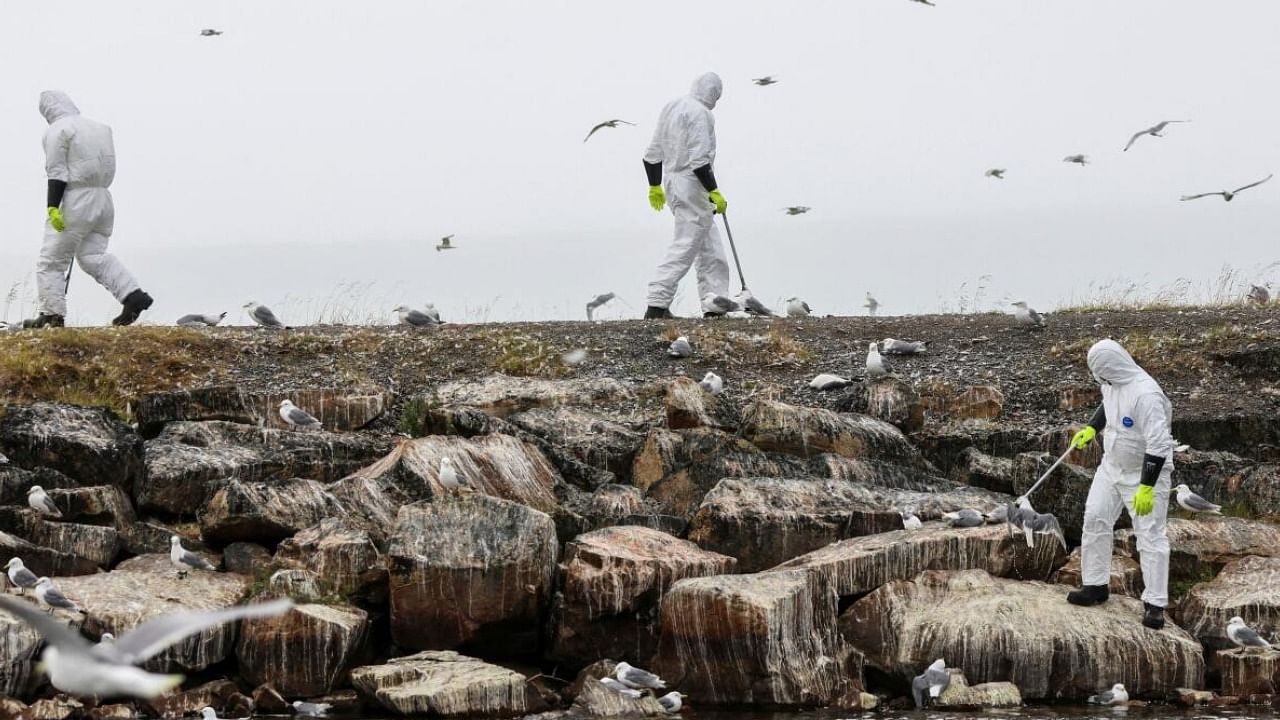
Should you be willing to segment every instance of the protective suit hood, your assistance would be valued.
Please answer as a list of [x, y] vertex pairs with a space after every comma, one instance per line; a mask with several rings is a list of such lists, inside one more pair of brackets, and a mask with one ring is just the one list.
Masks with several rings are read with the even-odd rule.
[[1125, 385], [1147, 375], [1124, 348], [1118, 342], [1108, 339], [1096, 343], [1088, 350], [1087, 363], [1095, 379], [1115, 385]]
[[694, 81], [690, 93], [692, 97], [709, 109], [714, 109], [722, 93], [723, 85], [720, 77], [715, 72], [709, 72], [700, 76]]
[[81, 114], [79, 109], [68, 95], [60, 91], [53, 90], [42, 92], [40, 96], [39, 107], [41, 113], [50, 125], [64, 117], [77, 115]]

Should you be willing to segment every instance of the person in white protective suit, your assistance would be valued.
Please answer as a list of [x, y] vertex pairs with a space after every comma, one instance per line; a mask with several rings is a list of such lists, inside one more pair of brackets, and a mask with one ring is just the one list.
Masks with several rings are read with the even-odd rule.
[[131, 325], [153, 302], [119, 260], [107, 252], [114, 221], [114, 204], [109, 188], [114, 178], [116, 165], [112, 131], [108, 126], [85, 117], [66, 94], [58, 91], [46, 91], [40, 94], [39, 109], [49, 124], [44, 136], [47, 182], [47, 221], [37, 269], [39, 317], [24, 322], [25, 327], [62, 327], [65, 321], [68, 273], [73, 257], [81, 268], [102, 285], [124, 306], [121, 314], [112, 321], [116, 325]]
[[1144, 583], [1142, 624], [1155, 630], [1164, 627], [1164, 610], [1169, 600], [1167, 594], [1170, 548], [1166, 531], [1173, 465], [1172, 405], [1156, 381], [1133, 360], [1126, 350], [1112, 339], [1095, 343], [1088, 352], [1088, 366], [1101, 387], [1103, 402], [1087, 426], [1073, 437], [1072, 444], [1082, 450], [1102, 431], [1104, 454], [1092, 482], [1086, 502], [1081, 549], [1083, 587], [1068, 594], [1069, 603], [1090, 607], [1108, 600], [1113, 542], [1113, 527], [1123, 507], [1128, 510], [1133, 523]]
[[[679, 283], [691, 266], [696, 266], [699, 298], [728, 295], [730, 272], [723, 244], [713, 221], [715, 213], [725, 213], [727, 204], [717, 185], [713, 170], [716, 153], [715, 121], [712, 112], [722, 92], [722, 80], [714, 73], [706, 73], [695, 80], [690, 93], [667, 104], [661, 111], [652, 140], [643, 157], [649, 187], [649, 201], [654, 210], [661, 211], [665, 205], [670, 207], [675, 219], [674, 239], [649, 286], [645, 319], [673, 318], [669, 310]], [[703, 307], [707, 315], [717, 314], [711, 308]]]

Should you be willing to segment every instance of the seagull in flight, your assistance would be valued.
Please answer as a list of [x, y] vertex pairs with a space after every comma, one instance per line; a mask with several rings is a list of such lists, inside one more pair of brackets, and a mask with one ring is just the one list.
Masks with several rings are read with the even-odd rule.
[[806, 206], [791, 206], [784, 208], [785, 214], [792, 216], [804, 214], [810, 211], [813, 208]]
[[865, 294], [866, 303], [862, 306], [867, 309], [869, 317], [876, 317], [880, 302], [876, 299], [868, 292]]
[[203, 37], [211, 37], [223, 35], [223, 31], [212, 29], [207, 28], [201, 30], [200, 35]]
[[1126, 145], [1122, 150], [1127, 151], [1141, 137], [1145, 135], [1149, 135], [1153, 137], [1163, 137], [1162, 131], [1170, 124], [1175, 123], [1182, 123], [1191, 122], [1188, 120], [1165, 120], [1149, 128], [1145, 129], [1133, 134]]
[[987, 170], [984, 174], [985, 177], [990, 177], [998, 179], [1004, 179], [1004, 174], [1008, 171], [1003, 168], [993, 168]]
[[924, 670], [921, 675], [914, 677], [911, 685], [913, 698], [917, 709], [921, 709], [931, 700], [938, 698], [951, 682], [951, 674], [946, 670], [944, 659], [938, 659]]
[[597, 295], [586, 304], [586, 313], [588, 321], [594, 320], [594, 311], [611, 301], [617, 296], [612, 292], [608, 292]]
[[634, 126], [634, 123], [619, 119], [613, 119], [596, 124], [584, 139], [584, 143], [599, 130], [603, 128], [617, 128], [619, 124]]
[[937, 6], [929, 0], [910, 0], [919, 4], [931, 6]]
[[1083, 154], [1072, 154], [1074, 155], [1069, 155], [1063, 158], [1063, 162], [1077, 164], [1083, 166], [1089, 164], [1088, 156]]
[[1258, 181], [1243, 186], [1230, 191], [1224, 191], [1204, 193], [1181, 197], [1180, 201], [1187, 201], [1194, 200], [1214, 195], [1221, 195], [1226, 202], [1232, 201], [1235, 195], [1243, 191], [1260, 185], [1270, 180], [1274, 174], [1269, 174], [1268, 176]]
[[779, 82], [772, 76], [764, 76], [764, 77], [752, 79], [752, 82], [758, 86], [768, 86]]
[[452, 240], [454, 233], [441, 238], [440, 243], [434, 248], [438, 251], [456, 249], [456, 246], [452, 245]]
[[31, 626], [47, 641], [41, 657], [53, 688], [80, 698], [96, 697], [100, 698], [131, 697], [145, 700], [154, 698], [181, 684], [183, 676], [150, 673], [136, 666], [157, 655], [173, 644], [202, 630], [244, 618], [279, 616], [290, 610], [294, 604], [290, 599], [204, 612], [186, 612], [163, 615], [142, 624], [108, 644], [92, 644], [76, 630], [36, 609], [26, 602], [0, 595], [0, 608]]

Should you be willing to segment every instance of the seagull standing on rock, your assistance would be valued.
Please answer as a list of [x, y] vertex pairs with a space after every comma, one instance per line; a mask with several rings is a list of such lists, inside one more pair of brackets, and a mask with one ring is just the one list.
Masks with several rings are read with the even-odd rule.
[[640, 698], [642, 694], [640, 690], [633, 689], [611, 677], [599, 678], [599, 682], [606, 687], [625, 696], [635, 699]]
[[313, 429], [319, 430], [322, 426], [319, 420], [295, 405], [290, 400], [286, 399], [281, 402], [279, 409], [279, 415], [286, 424], [292, 428], [299, 428], [304, 430]]
[[665, 689], [666, 685], [664, 681], [654, 673], [632, 666], [625, 662], [619, 662], [616, 666], [613, 674], [616, 679], [631, 688], [643, 690], [648, 689]]
[[1128, 694], [1123, 684], [1117, 683], [1108, 691], [1095, 695], [1089, 697], [1087, 701], [1091, 704], [1095, 704], [1117, 706], [1126, 704], [1129, 698]]
[[1184, 482], [1176, 486], [1174, 490], [1176, 494], [1176, 502], [1184, 509], [1194, 513], [1203, 513], [1217, 515], [1221, 515], [1221, 506], [1208, 501], [1192, 491]]
[[673, 691], [657, 698], [657, 701], [668, 714], [678, 713], [682, 709], [684, 695], [678, 692]]
[[24, 566], [23, 561], [18, 557], [13, 557], [8, 562], [6, 566], [8, 578], [13, 585], [19, 589], [19, 594], [22, 594], [25, 589], [34, 589], [38, 581], [37, 576]]
[[47, 577], [41, 577], [36, 581], [35, 594], [39, 602], [51, 612], [55, 609], [62, 609], [71, 612], [80, 612], [81, 608], [64, 595], [60, 589]]
[[869, 346], [865, 364], [867, 377], [870, 379], [877, 379], [888, 375], [889, 371], [883, 359], [878, 350], [877, 344], [872, 341]]
[[1271, 644], [1264, 639], [1254, 630], [1249, 627], [1240, 616], [1230, 618], [1226, 631], [1227, 637], [1244, 652], [1250, 648], [1270, 648]]
[[216, 571], [215, 566], [199, 555], [183, 548], [180, 536], [172, 535], [170, 539], [170, 562], [177, 569], [179, 577], [185, 577], [188, 571], [195, 569], [211, 571]]
[[127, 697], [150, 700], [176, 687], [184, 680], [183, 676], [154, 674], [136, 667], [182, 639], [206, 629], [244, 618], [279, 616], [294, 606], [288, 598], [272, 602], [205, 612], [174, 613], [153, 619], [126, 633], [110, 645], [93, 645], [76, 630], [16, 599], [0, 596], [0, 608], [36, 629], [44, 638], [46, 644], [41, 656], [51, 685], [57, 690], [81, 698], [101, 698]]
[[1029, 307], [1025, 301], [1018, 301], [1011, 304], [1015, 308], [1014, 313], [1016, 323], [1020, 326], [1030, 328], [1042, 328], [1047, 325], [1043, 316], [1035, 310]]
[[34, 485], [29, 488], [27, 495], [27, 501], [29, 506], [40, 514], [49, 517], [61, 518], [62, 514], [54, 502], [43, 489], [40, 485]]
[[281, 322], [269, 308], [255, 301], [251, 301], [242, 306], [247, 310], [250, 317], [257, 325], [272, 329], [284, 329], [285, 325]]
[[451, 492], [458, 492], [465, 488], [469, 488], [469, 483], [463, 475], [457, 471], [450, 457], [441, 457], [439, 464], [439, 468], [438, 477], [442, 486], [447, 490]]
[[1267, 305], [1270, 301], [1270, 292], [1268, 286], [1251, 285], [1251, 289], [1247, 295], [1247, 299], [1253, 302], [1262, 305]]

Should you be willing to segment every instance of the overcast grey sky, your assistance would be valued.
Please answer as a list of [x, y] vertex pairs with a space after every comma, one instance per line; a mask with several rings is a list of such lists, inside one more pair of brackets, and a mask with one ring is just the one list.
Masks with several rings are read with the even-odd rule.
[[[1156, 288], [1186, 277], [1207, 287], [1225, 263], [1260, 281], [1280, 278], [1268, 265], [1280, 258], [1280, 180], [1235, 199], [1178, 203], [1179, 195], [1236, 187], [1280, 169], [1276, 73], [1280, 66], [1280, 4], [1272, 0], [937, 0], [937, 8], [900, 0], [805, 2], [441, 2], [4, 0], [0, 7], [0, 144], [0, 287], [29, 280], [42, 234], [44, 184], [38, 92], [65, 89], [86, 114], [114, 126], [118, 157], [114, 249], [158, 300], [145, 320], [167, 322], [186, 312], [227, 310], [241, 324], [246, 300], [263, 301], [295, 324], [313, 321], [332, 300], [358, 320], [393, 319], [392, 305], [432, 301], [457, 320], [579, 318], [587, 298], [610, 289], [625, 299], [602, 317], [642, 313], [645, 286], [671, 235], [671, 217], [648, 209], [640, 157], [660, 108], [706, 69], [721, 73], [726, 89], [716, 112], [720, 152], [717, 168], [750, 285], [766, 302], [801, 294], [819, 313], [856, 314], [868, 289], [895, 315], [953, 307], [989, 274], [980, 310], [1020, 297], [1045, 310], [1119, 277]], [[79, 271], [71, 283], [71, 321], [102, 324], [119, 307]], [[1120, 153], [1130, 134], [1161, 119], [1193, 119]], [[615, 117], [640, 123], [581, 140], [593, 123]], [[813, 206], [809, 215], [787, 218], [780, 209], [793, 203]], [[454, 232], [459, 250], [437, 254], [432, 246]], [[1094, 163], [1083, 168], [1060, 161], [1070, 153], [1087, 153]], [[674, 310], [694, 310], [691, 279]], [[756, 88], [750, 77], [777, 75], [780, 84]], [[993, 166], [1009, 169], [1004, 182], [982, 177]], [[199, 38], [202, 27], [223, 29], [222, 37]]]

